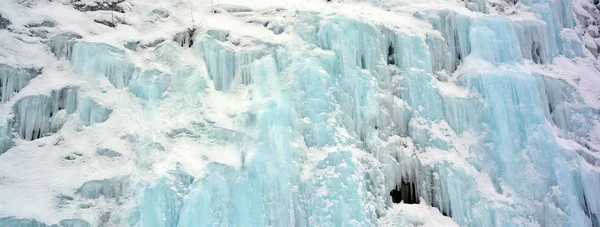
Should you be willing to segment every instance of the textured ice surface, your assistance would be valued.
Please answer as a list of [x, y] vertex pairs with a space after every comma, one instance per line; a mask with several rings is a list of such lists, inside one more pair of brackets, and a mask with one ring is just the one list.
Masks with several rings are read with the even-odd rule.
[[163, 94], [169, 86], [170, 80], [171, 75], [161, 72], [157, 70], [146, 70], [139, 75], [134, 78], [129, 86], [129, 89], [132, 94], [139, 98], [147, 100], [158, 100], [162, 98]]
[[[553, 139], [552, 129], [546, 124], [546, 114], [542, 108], [536, 77], [515, 69], [497, 69], [494, 65], [520, 63], [523, 57], [521, 43], [529, 47], [526, 39], [517, 35], [519, 25], [504, 18], [488, 17], [472, 20], [448, 13], [444, 22], [453, 33], [458, 25], [466, 36], [454, 35], [454, 56], [461, 59], [456, 65], [471, 58], [491, 63], [492, 70], [472, 70], [461, 74], [457, 83], [470, 90], [478, 99], [444, 97], [434, 83], [432, 63], [442, 64], [431, 58], [426, 43], [421, 37], [399, 34], [390, 36], [388, 32], [353, 18], [333, 17], [320, 24], [319, 29], [303, 34], [306, 40], [334, 53], [299, 53], [283, 49], [277, 52], [277, 62], [270, 54], [250, 64], [254, 101], [264, 99], [265, 110], [256, 113], [252, 123], [259, 136], [249, 142], [256, 144], [242, 172], [222, 165], [210, 166], [210, 172], [183, 201], [178, 224], [183, 227], [203, 222], [207, 225], [238, 225], [245, 222], [254, 225], [299, 225], [325, 223], [336, 225], [371, 225], [377, 222], [378, 207], [390, 200], [365, 200], [387, 192], [385, 185], [389, 188], [404, 180], [416, 183], [420, 196], [462, 225], [513, 225], [522, 221], [528, 223], [584, 225], [592, 224], [580, 207], [580, 194], [586, 190], [577, 186], [576, 172], [569, 172], [568, 160], [572, 159]], [[377, 149], [375, 131], [385, 131], [386, 124], [399, 125], [393, 129], [410, 136], [415, 145], [426, 152], [435, 149], [457, 152], [458, 146], [447, 139], [455, 132], [473, 132], [483, 136], [468, 149], [473, 158], [467, 160], [472, 169], [465, 170], [452, 163], [442, 162], [423, 165], [417, 164], [399, 165], [392, 175], [368, 171], [369, 161], [359, 158], [349, 151], [331, 152], [317, 164], [310, 181], [297, 181], [298, 166], [288, 165], [275, 173], [269, 168], [281, 165], [278, 161], [296, 157], [284, 163], [302, 163], [307, 150], [284, 145], [300, 138], [292, 133], [296, 127], [303, 127], [302, 137], [307, 147], [339, 146], [349, 141], [340, 138], [334, 127], [329, 126], [334, 121], [370, 149]], [[235, 55], [239, 51], [222, 39], [218, 41], [204, 36], [202, 52], [217, 90], [234, 83]], [[407, 106], [393, 106], [378, 110], [379, 106], [389, 101], [372, 96], [392, 87], [385, 83], [396, 76], [401, 76], [398, 85], [402, 88], [390, 94], [406, 101]], [[291, 95], [281, 96], [281, 81], [295, 80], [287, 90]], [[481, 182], [472, 170], [494, 177], [488, 182]], [[509, 206], [503, 190], [510, 190], [513, 197], [519, 197]], [[549, 57], [536, 53], [537, 62], [548, 61]], [[563, 194], [557, 199], [551, 192], [559, 188]], [[308, 125], [298, 124], [294, 118], [304, 118]], [[552, 201], [552, 210], [540, 201]], [[510, 219], [525, 213], [524, 220]], [[499, 197], [501, 202], [495, 207], [490, 207]], [[390, 54], [395, 66], [389, 69]], [[396, 116], [389, 116], [389, 110], [395, 110]], [[335, 115], [336, 108], [345, 114]], [[292, 189], [288, 185], [301, 185]], [[490, 187], [492, 192], [480, 188]], [[367, 176], [369, 180], [358, 180]]]
[[77, 88], [62, 88], [64, 89], [52, 91], [50, 95], [43, 95], [26, 97], [18, 101], [15, 105], [14, 111], [15, 113], [15, 130], [18, 134], [20, 138], [27, 140], [34, 140], [46, 136], [47, 134], [57, 132], [62, 126], [66, 120], [66, 115], [74, 112], [77, 108]]
[[135, 212], [134, 219], [132, 224], [139, 226], [177, 226], [176, 224], [179, 218], [179, 211], [181, 208], [183, 195], [187, 194], [189, 187], [194, 181], [193, 177], [182, 171], [174, 170], [167, 176], [161, 178], [154, 186], [144, 189], [143, 194], [143, 201]]
[[90, 223], [84, 220], [78, 219], [67, 219], [63, 220], [57, 225], [48, 225], [44, 223], [37, 221], [33, 219], [21, 219], [13, 217], [4, 217], [0, 219], [0, 223], [2, 226], [21, 227], [55, 227], [53, 226], [62, 227], [91, 227]]
[[[262, 9], [270, 1], [246, 5], [226, 4], [203, 7], [203, 25], [194, 30], [186, 22], [198, 12], [184, 2], [153, 4], [133, 0], [119, 5], [131, 24], [112, 28], [88, 26], [73, 33], [52, 31], [52, 38], [42, 41], [58, 59], [50, 57], [43, 73], [35, 79], [19, 67], [6, 65], [2, 76], [2, 110], [9, 110], [0, 126], [1, 150], [6, 151], [0, 158], [0, 193], [21, 195], [25, 203], [0, 198], [0, 224], [20, 226], [224, 226], [597, 226], [600, 221], [600, 181], [598, 149], [599, 112], [593, 84], [597, 81], [596, 59], [583, 46], [579, 18], [574, 18], [568, 0], [536, 0], [502, 4], [478, 0], [444, 4], [443, 10], [431, 10], [430, 4], [400, 1], [376, 1], [372, 3], [305, 1], [309, 10], [277, 7]], [[394, 204], [390, 193], [394, 189], [418, 198], [419, 204]], [[20, 38], [30, 43], [44, 37]], [[31, 208], [29, 198], [42, 205]], [[192, 27], [199, 24], [198, 17], [191, 19]], [[57, 30], [66, 21], [57, 21]], [[126, 49], [115, 47], [127, 43]], [[506, 5], [506, 12], [497, 12]]]
[[16, 93], [17, 93], [29, 83], [29, 81], [39, 74], [40, 74], [40, 70], [32, 69], [20, 69], [14, 68], [8, 65], [0, 64], [0, 98], [2, 103], [6, 102]]
[[123, 176], [121, 177], [115, 177], [110, 179], [98, 180], [89, 181], [85, 183], [78, 189], [76, 193], [84, 198], [95, 199], [102, 197], [107, 198], [105, 199], [118, 198], [124, 194], [128, 188], [129, 182], [127, 177]]
[[89, 125], [95, 123], [100, 123], [106, 121], [111, 114], [112, 110], [102, 106], [93, 100], [89, 98], [84, 98], [80, 100], [78, 106], [79, 110], [80, 118], [84, 123], [84, 124]]
[[50, 47], [50, 51], [58, 58], [71, 59], [72, 54], [73, 50], [73, 46], [78, 42], [75, 40], [82, 38], [80, 35], [71, 32], [62, 33], [57, 35], [48, 41], [48, 46]]
[[199, 44], [195, 51], [203, 55], [206, 63], [207, 70], [214, 84], [216, 90], [221, 90], [228, 91], [234, 82], [244, 84], [248, 84], [252, 83], [252, 78], [249, 70], [251, 62], [260, 58], [265, 55], [263, 48], [259, 49], [255, 47], [238, 50], [235, 46], [228, 42], [222, 42], [227, 35], [217, 32], [212, 32], [200, 39]]
[[2, 226], [6, 226], [23, 227], [45, 227], [49, 226], [45, 224], [37, 221], [33, 219], [21, 219], [13, 217], [4, 217], [0, 218], [0, 224], [2, 224]]
[[82, 74], [92, 76], [104, 76], [117, 88], [121, 88], [128, 85], [133, 73], [135, 69], [133, 64], [128, 59], [124, 51], [110, 45], [101, 43], [78, 43], [73, 46], [72, 62], [75, 71]]

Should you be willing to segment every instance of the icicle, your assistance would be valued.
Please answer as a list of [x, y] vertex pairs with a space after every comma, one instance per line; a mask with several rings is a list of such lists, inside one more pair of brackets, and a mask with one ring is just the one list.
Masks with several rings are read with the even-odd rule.
[[77, 43], [76, 39], [81, 39], [82, 37], [75, 33], [68, 32], [57, 35], [50, 40], [47, 44], [50, 48], [50, 50], [57, 58], [62, 59], [71, 59], [73, 51], [73, 46]]
[[81, 74], [92, 76], [103, 75], [117, 88], [121, 88], [127, 86], [135, 69], [134, 65], [130, 61], [123, 50], [117, 48], [103, 43], [91, 43], [83, 42], [74, 45], [72, 59], [73, 66], [75, 71]]
[[229, 43], [221, 42], [209, 36], [204, 36], [199, 40], [200, 44], [195, 53], [201, 54], [204, 57], [209, 75], [212, 80], [216, 90], [229, 91], [232, 86], [236, 85], [236, 83], [243, 84], [250, 84], [253, 80], [249, 71], [249, 66], [255, 61], [266, 55], [263, 46], [243, 48], [239, 50], [235, 50], [233, 46]]
[[79, 101], [79, 110], [80, 118], [85, 125], [90, 125], [96, 123], [100, 123], [106, 121], [112, 112], [112, 110], [107, 108], [100, 105], [96, 102], [89, 98], [84, 98]]
[[0, 102], [5, 103], [16, 93], [17, 93], [29, 83], [29, 81], [41, 73], [41, 71], [34, 69], [17, 69], [7, 65], [0, 64]]
[[516, 33], [519, 40], [520, 46], [521, 51], [524, 58], [532, 60], [536, 63], [541, 64], [547, 64], [551, 63], [552, 59], [556, 53], [553, 50], [550, 41], [548, 31], [545, 24], [537, 21], [520, 21], [515, 24]]
[[428, 34], [426, 37], [426, 42], [429, 49], [429, 53], [431, 57], [431, 66], [434, 73], [438, 72], [442, 70], [449, 74], [450, 73], [449, 68], [450, 70], [451, 58], [451, 54], [448, 50], [448, 46], [442, 37], [440, 37], [437, 35]]
[[118, 152], [111, 149], [105, 148], [98, 148], [96, 151], [96, 155], [103, 156], [111, 158], [113, 158], [121, 156], [121, 153]]
[[10, 122], [7, 122], [6, 126], [1, 125], [0, 128], [0, 155], [6, 152], [15, 145], [13, 141], [12, 142], [13, 135], [11, 135], [11, 131], [10, 125], [13, 123], [9, 121]]
[[442, 33], [442, 35], [447, 42], [449, 51], [451, 56], [448, 70], [453, 73], [463, 60], [471, 51], [469, 39], [469, 30], [471, 21], [469, 17], [448, 11], [443, 11], [439, 13], [439, 17], [431, 17], [429, 19], [435, 29]]
[[203, 37], [200, 41], [200, 48], [198, 48], [196, 52], [202, 54], [206, 63], [207, 70], [216, 90], [223, 90], [227, 91], [235, 74], [234, 68], [235, 69], [234, 51], [231, 47], [219, 42], [214, 39], [207, 37]]
[[482, 18], [473, 19], [469, 33], [469, 40], [472, 51], [471, 51], [474, 55], [482, 58], [491, 63], [503, 63], [522, 62], [522, 56], [519, 47], [519, 43], [512, 22], [504, 17], [482, 17]]
[[49, 96], [43, 95], [26, 97], [20, 100], [14, 106], [15, 120], [14, 127], [21, 139], [32, 140], [47, 136], [47, 134], [56, 132], [61, 128], [65, 121], [66, 115], [74, 112], [77, 107], [77, 88], [64, 88], [58, 91], [53, 91]]
[[189, 188], [194, 182], [194, 178], [186, 173], [178, 170], [170, 171], [168, 176], [159, 178], [157, 185], [144, 189], [143, 194], [143, 201], [138, 208], [139, 212], [139, 226], [156, 227], [165, 227], [163, 226], [173, 227], [178, 226], [179, 218], [179, 214], [182, 204], [183, 195], [187, 194]]

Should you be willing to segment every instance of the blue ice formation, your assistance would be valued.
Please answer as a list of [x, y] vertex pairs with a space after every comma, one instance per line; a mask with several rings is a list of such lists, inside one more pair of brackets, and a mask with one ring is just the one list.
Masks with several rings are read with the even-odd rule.
[[[520, 2], [540, 19], [515, 21], [499, 16], [472, 17], [445, 10], [414, 16], [431, 24], [434, 31], [423, 34], [404, 33], [360, 18], [338, 15], [323, 17], [317, 12], [296, 12], [297, 21], [288, 28], [299, 41], [293, 45], [272, 44], [259, 40], [240, 42], [227, 31], [212, 29], [192, 40], [161, 43], [152, 51], [160, 68], [137, 70], [125, 51], [103, 43], [77, 43], [69, 56], [69, 43], [61, 44], [57, 56], [70, 57], [74, 70], [84, 76], [104, 76], [118, 89], [125, 88], [135, 97], [159, 105], [168, 98], [183, 100], [181, 108], [202, 106], [202, 100], [193, 101], [207, 90], [219, 93], [235, 93], [237, 88], [247, 88], [251, 108], [231, 117], [237, 128], [226, 128], [201, 117], [189, 126], [164, 132], [166, 140], [187, 139], [233, 145], [239, 153], [240, 166], [209, 162], [202, 177], [194, 176], [178, 168], [148, 181], [133, 184], [135, 175], [88, 181], [75, 192], [76, 201], [104, 201], [118, 206], [128, 201], [128, 213], [111, 207], [94, 222], [137, 226], [376, 226], [393, 202], [389, 195], [392, 190], [408, 190], [423, 202], [435, 207], [462, 226], [600, 226], [600, 174], [596, 167], [600, 164], [591, 141], [600, 114], [598, 109], [587, 106], [576, 87], [568, 81], [522, 70], [522, 64], [552, 64], [556, 57], [576, 58], [585, 56], [581, 42], [573, 32], [575, 24], [568, 0], [530, 0]], [[21, 139], [32, 140], [58, 131], [67, 114], [77, 110], [84, 125], [105, 122], [112, 112], [90, 98], [77, 99], [68, 89], [45, 96], [24, 97], [15, 104], [14, 128]], [[167, 144], [129, 134], [121, 138], [130, 144], [139, 171], [152, 170], [154, 157], [170, 152]], [[181, 43], [192, 46], [192, 52], [204, 61], [209, 81], [202, 80], [203, 65], [186, 65], [181, 58]], [[35, 220], [5, 217], [0, 222], [36, 226]], [[464, 1], [474, 11], [487, 12], [486, 1]], [[116, 158], [122, 154], [108, 148], [96, 148], [97, 156]], [[572, 152], [560, 146], [563, 139], [575, 141], [583, 148]], [[243, 8], [219, 6], [230, 13], [250, 12]], [[448, 94], [448, 86], [464, 95]]]
[[245, 48], [238, 51], [236, 46], [229, 42], [219, 41], [225, 39], [227, 35], [213, 31], [204, 36], [199, 40], [199, 44], [194, 47], [196, 52], [204, 57], [204, 58], [207, 63], [207, 70], [213, 82], [215, 89], [218, 90], [228, 91], [231, 87], [234, 81], [238, 84], [248, 84], [252, 83], [251, 73], [249, 69], [252, 62], [266, 55], [264, 50], [266, 47], [259, 46], [261, 47]]
[[15, 117], [14, 128], [20, 138], [27, 140], [34, 140], [45, 136], [49, 133], [57, 132], [62, 126], [66, 120], [67, 115], [76, 111], [77, 107], [77, 87], [68, 87], [58, 90], [52, 91], [50, 95], [42, 95], [25, 97], [17, 102], [14, 107]]
[[[550, 32], [538, 22], [514, 22], [501, 17], [471, 18], [450, 12], [442, 12], [429, 18], [442, 36], [430, 35], [423, 37], [394, 32], [354, 18], [339, 16], [329, 18], [315, 26], [310, 20], [323, 20], [307, 12], [294, 27], [311, 48], [296, 51], [283, 47], [237, 46], [220, 33], [214, 32], [198, 38], [194, 51], [204, 58], [215, 89], [227, 92], [234, 87], [244, 84], [253, 86], [252, 100], [258, 107], [241, 118], [245, 131], [235, 140], [225, 137], [227, 141], [242, 141], [242, 169], [214, 163], [210, 165], [208, 175], [200, 180], [182, 182], [166, 176], [144, 189], [139, 207], [132, 212], [131, 225], [194, 226], [330, 225], [353, 226], [375, 225], [391, 202], [387, 193], [402, 182], [413, 182], [420, 197], [463, 226], [517, 225], [522, 224], [587, 226], [598, 221], [595, 191], [598, 173], [584, 167], [587, 162], [575, 153], [562, 149], [555, 139], [550, 123], [561, 129], [563, 137], [583, 141], [589, 134], [598, 110], [585, 107], [573, 87], [564, 81], [522, 71], [513, 66], [527, 60], [548, 65], [559, 53], [554, 42], [533, 37]], [[419, 152], [447, 152], [456, 154], [459, 148], [436, 130], [442, 130], [452, 135], [468, 133], [479, 136], [477, 141], [469, 146], [469, 157], [464, 160], [469, 170], [449, 161], [421, 164], [418, 155], [404, 156], [402, 150], [415, 149]], [[457, 75], [456, 84], [470, 93], [469, 97], [444, 97], [435, 85], [437, 71], [454, 72], [467, 61], [483, 61], [491, 67], [470, 70]], [[311, 167], [310, 177], [302, 177], [309, 149], [336, 148]], [[199, 138], [219, 131], [208, 130], [205, 125], [194, 131], [184, 129], [173, 131], [169, 136]], [[400, 147], [388, 145], [390, 136], [410, 138]], [[366, 151], [365, 157], [342, 147], [353, 145]], [[171, 63], [173, 59], [161, 47], [159, 56]], [[479, 173], [492, 178], [488, 185], [479, 181]], [[141, 157], [153, 149], [143, 146], [138, 149]]]
[[95, 101], [90, 98], [84, 98], [79, 101], [79, 115], [82, 122], [86, 125], [90, 125], [96, 123], [101, 123], [107, 120], [112, 112], [112, 110], [103, 106], [99, 104]]
[[17, 93], [27, 85], [29, 81], [41, 73], [39, 70], [33, 69], [20, 69], [14, 68], [8, 65], [0, 64], [0, 99], [1, 103], [5, 103], [16, 93]]
[[128, 85], [131, 78], [135, 70], [134, 65], [129, 60], [124, 51], [108, 44], [98, 43], [92, 43], [82, 42], [74, 45], [71, 60], [75, 71], [82, 74], [90, 76], [104, 76], [117, 88], [122, 88]]
[[62, 59], [71, 59], [73, 51], [73, 47], [77, 42], [77, 40], [83, 37], [75, 33], [70, 32], [66, 32], [57, 35], [48, 41], [47, 44], [49, 46], [50, 50], [57, 58]]
[[[593, 192], [598, 188], [598, 172], [587, 167], [589, 161], [574, 152], [563, 149], [555, 137], [552, 127], [560, 128], [562, 137], [585, 143], [599, 111], [586, 107], [571, 84], [546, 76], [524, 72], [515, 66], [529, 60], [541, 64], [550, 64], [553, 57], [563, 54], [569, 57], [582, 56], [566, 54], [564, 47], [582, 45], [564, 42], [558, 35], [568, 18], [550, 28], [537, 21], [514, 22], [502, 17], [471, 18], [451, 12], [443, 11], [428, 18], [441, 35], [418, 36], [401, 33], [395, 34], [388, 29], [372, 25], [359, 19], [339, 16], [322, 19], [312, 13], [303, 13], [294, 28], [310, 48], [297, 50], [284, 47], [266, 48], [246, 61], [238, 60], [239, 53], [255, 50], [256, 46], [236, 46], [218, 32], [198, 37], [196, 52], [204, 58], [215, 89], [227, 92], [233, 87], [245, 84], [252, 86], [252, 100], [258, 107], [244, 116], [242, 123], [246, 129], [242, 149], [243, 167], [239, 169], [221, 164], [210, 164], [208, 175], [184, 188], [161, 185], [182, 185], [163, 179], [145, 189], [139, 210], [161, 216], [160, 226], [267, 225], [317, 225], [362, 226], [375, 225], [391, 202], [388, 192], [402, 182], [412, 182], [421, 198], [464, 226], [512, 226], [516, 225], [573, 226], [590, 226], [598, 222], [597, 199]], [[458, 72], [454, 83], [470, 93], [467, 97], [445, 97], [436, 85], [438, 71], [454, 72], [469, 61], [482, 62], [488, 66]], [[477, 141], [470, 144], [462, 164], [444, 160], [423, 164], [418, 153], [442, 152], [455, 157], [462, 148], [452, 142], [465, 133], [477, 136]], [[307, 167], [309, 149], [333, 149], [313, 166]], [[394, 136], [408, 139], [395, 146], [389, 138]], [[342, 148], [348, 145], [359, 147], [365, 154]], [[191, 132], [181, 131], [170, 136], [194, 136]], [[537, 39], [545, 34], [556, 35], [556, 39]], [[303, 168], [310, 168], [310, 177], [302, 177]], [[411, 148], [418, 152], [409, 156], [402, 155]], [[490, 182], [480, 182], [481, 175], [490, 177]], [[248, 74], [238, 73], [237, 69], [246, 69]], [[180, 192], [190, 190], [181, 198]]]
[[173, 223], [176, 223], [179, 218], [179, 211], [181, 207], [181, 200], [183, 196], [188, 193], [189, 187], [194, 181], [194, 178], [184, 172], [178, 170], [174, 170], [167, 176], [160, 178], [155, 185], [144, 189], [142, 195], [143, 199], [140, 205], [136, 210], [131, 221], [131, 225], [152, 227], [173, 226]]
[[0, 226], [23, 227], [91, 227], [92, 225], [88, 222], [84, 220], [80, 219], [65, 219], [60, 221], [58, 225], [48, 225], [44, 223], [38, 221], [34, 219], [25, 218], [7, 217], [2, 217], [0, 220]]
[[58, 225], [48, 225], [44, 223], [38, 221], [34, 219], [25, 218], [7, 217], [2, 217], [0, 220], [0, 226], [23, 227], [91, 227], [92, 225], [88, 222], [84, 220], [80, 219], [65, 219], [60, 221]]
[[91, 199], [97, 199], [101, 197], [109, 199], [118, 199], [127, 192], [130, 186], [130, 182], [127, 176], [120, 176], [108, 179], [98, 180], [89, 181], [83, 184], [75, 193], [84, 198]]
[[167, 89], [170, 83], [170, 75], [156, 70], [146, 70], [132, 80], [129, 86], [129, 91], [135, 96], [142, 99], [147, 100], [158, 100], [162, 98], [163, 94]]
[[47, 95], [26, 96], [16, 101], [12, 108], [13, 112], [13, 117], [5, 121], [0, 127], [0, 154], [4, 153], [14, 146], [13, 138], [17, 138], [30, 141], [45, 137], [56, 132], [62, 128], [63, 124], [67, 121], [68, 115], [74, 113], [77, 109], [78, 104], [77, 99], [78, 87], [66, 87], [58, 90], [53, 90]]
[[[38, 69], [21, 69], [12, 67], [4, 64], [0, 64], [0, 103], [5, 103], [9, 101], [15, 94], [21, 91], [24, 87], [28, 85], [30, 80], [34, 78], [42, 72]], [[4, 153], [14, 146], [14, 142], [12, 140], [11, 130], [12, 120], [9, 120], [0, 125], [0, 154]]]

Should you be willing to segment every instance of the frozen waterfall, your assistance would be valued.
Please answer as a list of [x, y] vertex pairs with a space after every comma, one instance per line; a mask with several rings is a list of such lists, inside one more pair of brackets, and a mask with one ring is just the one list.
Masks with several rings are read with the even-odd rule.
[[[254, 1], [245, 3], [201, 6], [195, 3], [130, 0], [102, 3], [31, 2], [30, 6], [18, 0], [0, 4], [15, 11], [0, 10], [0, 14], [12, 21], [0, 33], [0, 226], [135, 226], [139, 227], [236, 226], [588, 226], [600, 227], [600, 101], [600, 69], [591, 26], [578, 5], [583, 0], [465, 1], [458, 3], [442, 0], [427, 5], [408, 1], [293, 1], [289, 4]], [[28, 10], [51, 21], [34, 25], [17, 15]], [[191, 27], [185, 25], [191, 8]]]

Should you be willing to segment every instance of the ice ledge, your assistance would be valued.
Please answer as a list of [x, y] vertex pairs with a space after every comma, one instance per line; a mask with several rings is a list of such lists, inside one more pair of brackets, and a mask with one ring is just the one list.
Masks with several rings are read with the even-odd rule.
[[435, 227], [442, 226], [449, 227], [460, 226], [450, 218], [445, 216], [436, 208], [429, 206], [423, 202], [419, 204], [403, 204], [405, 203], [396, 204], [388, 210], [388, 213], [379, 221], [378, 225], [382, 227], [404, 226], [409, 227], [417, 226], [424, 227]]

